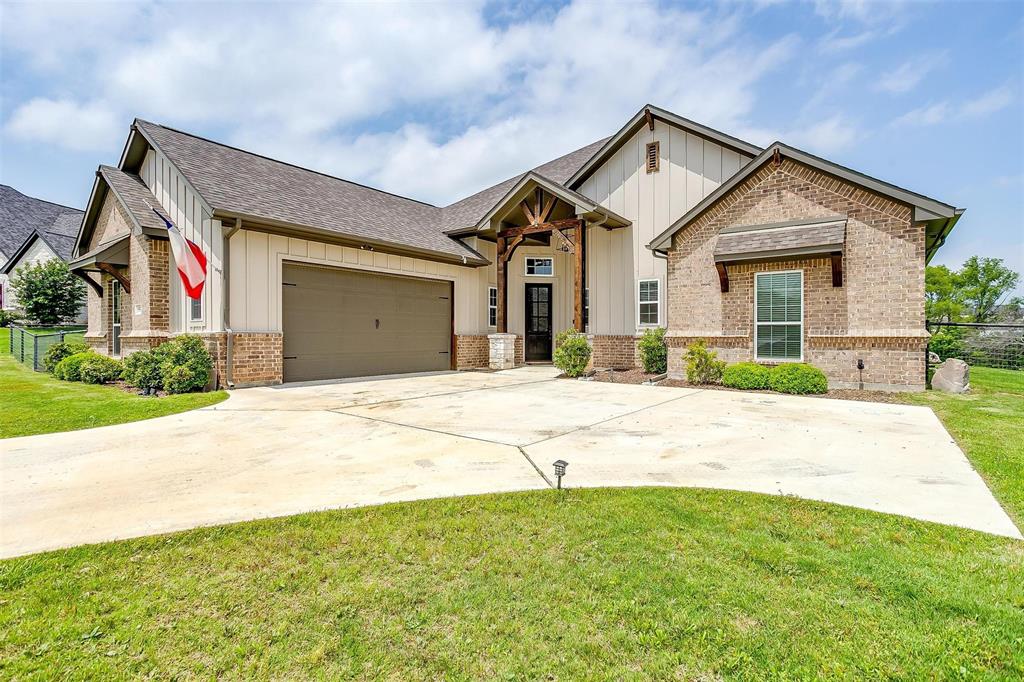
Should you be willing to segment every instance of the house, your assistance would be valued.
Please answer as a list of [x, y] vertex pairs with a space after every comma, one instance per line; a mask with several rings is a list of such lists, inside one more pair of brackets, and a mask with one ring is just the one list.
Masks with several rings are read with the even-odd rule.
[[[645, 328], [668, 327], [672, 373], [681, 373], [682, 345], [702, 337], [730, 360], [749, 359], [772, 363], [802, 359], [820, 364], [834, 384], [919, 388], [924, 384], [924, 265], [960, 216], [960, 210], [778, 144], [764, 149], [652, 106], [645, 106], [613, 135], [441, 208], [298, 167], [139, 119], [134, 122], [118, 165], [98, 168], [71, 267], [89, 283], [89, 344], [114, 356], [157, 345], [176, 333], [197, 333], [209, 341], [221, 383], [231, 386], [448, 369], [507, 366], [551, 360], [554, 333], [571, 326], [589, 334], [595, 367], [634, 365], [637, 339]], [[165, 226], [154, 208], [168, 217], [208, 255], [208, 282], [200, 299], [187, 299], [169, 260]]]
[[[56, 258], [67, 261], [71, 257], [83, 215], [82, 211], [25, 195], [9, 186], [0, 184], [0, 309], [13, 310], [18, 308], [16, 297], [9, 285], [10, 278], [16, 270], [24, 265], [38, 264]], [[84, 310], [80, 321], [85, 321]]]

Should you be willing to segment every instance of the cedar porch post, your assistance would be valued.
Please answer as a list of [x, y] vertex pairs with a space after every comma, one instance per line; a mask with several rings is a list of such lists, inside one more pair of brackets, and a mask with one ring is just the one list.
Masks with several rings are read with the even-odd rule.
[[496, 267], [497, 289], [497, 306], [496, 313], [497, 333], [502, 334], [507, 332], [507, 277], [506, 260], [505, 256], [507, 243], [506, 238], [498, 236], [496, 240], [497, 249], [495, 263]]
[[584, 315], [585, 265], [585, 221], [580, 219], [574, 230], [574, 255], [575, 259], [574, 278], [574, 327], [579, 332], [585, 332]]

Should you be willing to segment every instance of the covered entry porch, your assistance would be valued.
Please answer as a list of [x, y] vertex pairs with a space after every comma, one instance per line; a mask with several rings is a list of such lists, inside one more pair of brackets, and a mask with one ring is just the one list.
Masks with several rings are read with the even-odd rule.
[[489, 335], [489, 366], [495, 370], [515, 366], [517, 359], [529, 362], [550, 362], [556, 332], [571, 327], [581, 332], [587, 331], [588, 233], [594, 229], [615, 230], [631, 225], [627, 219], [544, 177], [532, 172], [523, 176], [472, 231], [461, 231], [462, 236], [472, 235], [494, 244], [494, 255], [488, 291], [489, 316], [494, 333]]

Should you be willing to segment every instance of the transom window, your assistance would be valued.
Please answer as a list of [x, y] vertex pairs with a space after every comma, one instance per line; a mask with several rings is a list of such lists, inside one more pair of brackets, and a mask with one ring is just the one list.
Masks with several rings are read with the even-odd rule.
[[529, 257], [525, 258], [526, 266], [525, 274], [529, 276], [553, 276], [553, 259], [549, 257]]
[[658, 325], [660, 322], [660, 283], [658, 279], [639, 280], [638, 305], [638, 317], [640, 325]]
[[492, 327], [496, 327], [497, 317], [497, 287], [488, 287], [488, 294], [487, 313], [488, 317], [488, 326]]
[[802, 271], [772, 273], [756, 273], [755, 278], [755, 336], [756, 360], [798, 361], [802, 359]]

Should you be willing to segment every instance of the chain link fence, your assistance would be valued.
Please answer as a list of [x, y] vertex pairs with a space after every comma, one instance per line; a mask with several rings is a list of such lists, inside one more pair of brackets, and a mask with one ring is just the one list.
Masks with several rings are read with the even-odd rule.
[[47, 351], [54, 344], [67, 341], [84, 341], [85, 328], [71, 327], [64, 327], [51, 329], [43, 328], [36, 328], [10, 327], [9, 351], [15, 359], [36, 371], [45, 371], [43, 360]]
[[932, 334], [928, 347], [929, 353], [935, 353], [941, 362], [951, 357], [961, 359], [971, 366], [988, 367], [1015, 370], [1024, 370], [1024, 324], [972, 323], [927, 322], [927, 329]]

